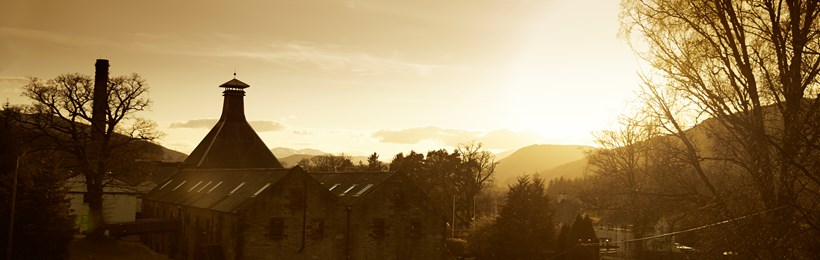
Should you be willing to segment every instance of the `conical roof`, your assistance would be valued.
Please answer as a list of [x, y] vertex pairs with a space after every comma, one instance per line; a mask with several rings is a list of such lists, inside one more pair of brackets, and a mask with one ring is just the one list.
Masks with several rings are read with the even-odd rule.
[[223, 93], [224, 99], [222, 115], [217, 123], [186, 159], [183, 163], [183, 167], [190, 168], [284, 168], [252, 128], [245, 118], [244, 111], [244, 97], [245, 93], [243, 89], [250, 86], [236, 79], [233, 79], [219, 86], [226, 89]]

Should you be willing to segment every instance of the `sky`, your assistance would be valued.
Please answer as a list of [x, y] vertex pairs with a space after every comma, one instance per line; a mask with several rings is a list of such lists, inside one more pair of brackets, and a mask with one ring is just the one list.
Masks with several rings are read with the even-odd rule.
[[246, 116], [268, 147], [311, 148], [337, 154], [362, 155], [378, 152], [384, 161], [400, 152], [448, 149], [474, 140], [493, 152], [501, 152], [533, 144], [567, 144], [594, 145], [593, 133], [611, 127], [638, 89], [638, 60], [624, 40], [617, 38], [619, 1], [499, 0], [239, 0], [111, 1], [99, 0], [4, 0], [0, 5], [0, 97], [15, 105], [31, 103], [19, 94], [30, 76], [49, 79], [66, 72], [93, 75], [95, 59], [109, 59], [111, 76], [139, 73], [149, 82], [152, 108], [139, 116], [155, 121], [164, 135], [159, 144], [189, 154], [218, 119], [223, 101], [219, 85], [235, 77], [249, 85], [245, 99]]

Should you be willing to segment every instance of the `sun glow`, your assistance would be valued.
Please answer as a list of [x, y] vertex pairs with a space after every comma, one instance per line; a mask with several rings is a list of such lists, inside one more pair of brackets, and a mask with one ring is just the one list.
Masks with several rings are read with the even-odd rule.
[[635, 58], [625, 43], [615, 38], [618, 29], [617, 14], [605, 13], [603, 18], [612, 18], [611, 26], [570, 28], [566, 24], [583, 24], [585, 18], [576, 16], [580, 13], [590, 13], [596, 10], [578, 12], [573, 8], [583, 8], [562, 3], [557, 3], [548, 10], [523, 33], [515, 54], [508, 64], [503, 85], [505, 110], [502, 117], [505, 125], [517, 131], [532, 131], [548, 137], [547, 142], [592, 144], [592, 132], [604, 129], [612, 122], [626, 105], [624, 101], [637, 85]]

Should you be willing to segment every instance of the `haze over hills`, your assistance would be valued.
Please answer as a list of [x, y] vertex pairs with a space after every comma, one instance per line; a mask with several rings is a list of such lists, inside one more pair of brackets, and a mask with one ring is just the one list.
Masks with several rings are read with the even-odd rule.
[[[282, 164], [286, 167], [291, 167], [296, 165], [300, 161], [304, 159], [309, 159], [315, 156], [322, 155], [329, 155], [332, 153], [328, 153], [315, 149], [305, 148], [307, 149], [295, 149], [283, 147], [277, 147], [270, 150]], [[357, 164], [361, 162], [365, 164], [367, 163], [367, 156], [355, 156], [343, 155], [350, 158], [352, 164]]]
[[544, 177], [547, 179], [563, 176], [568, 177], [574, 177], [582, 172], [586, 166], [585, 159], [585, 151], [593, 147], [577, 145], [532, 145], [520, 149], [500, 160], [495, 172], [495, 179], [498, 185], [503, 186], [512, 182], [519, 176], [524, 174], [545, 173]]
[[324, 155], [328, 153], [315, 149], [305, 148], [307, 149], [295, 149], [283, 147], [277, 147], [270, 150], [278, 158], [283, 158], [298, 154], [303, 155]]
[[184, 153], [174, 150], [170, 149], [158, 144], [153, 144], [157, 146], [161, 149], [161, 153], [159, 156], [158, 160], [166, 162], [180, 162], [184, 161], [187, 157], [188, 155]]

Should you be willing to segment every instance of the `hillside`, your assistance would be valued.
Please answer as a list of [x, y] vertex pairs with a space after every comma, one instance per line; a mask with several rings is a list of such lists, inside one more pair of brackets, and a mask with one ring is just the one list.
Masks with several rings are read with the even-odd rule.
[[[512, 182], [519, 176], [524, 174], [541, 173], [546, 172], [558, 166], [571, 163], [583, 159], [585, 155], [584, 151], [592, 148], [588, 146], [572, 145], [532, 145], [520, 149], [500, 160], [495, 172], [495, 178], [498, 184], [502, 186]], [[567, 174], [574, 175], [571, 170], [585, 167], [585, 163], [576, 163], [576, 165], [569, 165], [561, 171], [566, 171]]]
[[584, 158], [574, 161], [560, 165], [548, 170], [543, 172], [539, 172], [539, 175], [546, 180], [549, 180], [562, 177], [569, 179], [580, 177], [586, 174], [588, 165], [588, 160], [585, 156]]
[[187, 157], [188, 155], [178, 151], [173, 150], [157, 144], [154, 145], [158, 146], [161, 150], [161, 154], [159, 154], [157, 160], [165, 162], [180, 162], [184, 161]]

